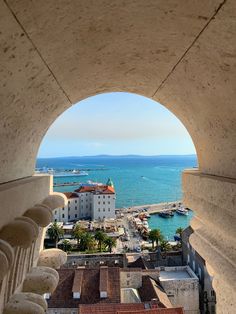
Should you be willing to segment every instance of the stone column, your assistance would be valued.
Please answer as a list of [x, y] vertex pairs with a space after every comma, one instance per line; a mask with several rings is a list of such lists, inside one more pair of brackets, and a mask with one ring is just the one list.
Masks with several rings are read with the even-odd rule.
[[236, 180], [222, 177], [203, 174], [198, 170], [187, 170], [183, 172], [183, 182], [184, 204], [193, 210], [195, 215], [191, 222], [194, 232], [190, 238], [191, 244], [205, 260], [208, 271], [213, 277], [213, 287], [216, 293], [217, 303], [217, 313], [234, 313], [236, 306], [235, 294], [236, 286], [236, 244], [235, 240], [236, 232]]

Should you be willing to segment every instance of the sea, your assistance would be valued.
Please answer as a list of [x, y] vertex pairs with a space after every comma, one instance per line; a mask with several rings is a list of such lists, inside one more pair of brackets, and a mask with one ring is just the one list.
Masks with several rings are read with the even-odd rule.
[[[196, 155], [173, 156], [138, 156], [134, 155], [122, 156], [105, 156], [71, 157], [49, 158], [37, 158], [36, 168], [52, 168], [57, 171], [74, 170], [72, 169], [86, 171], [87, 176], [68, 176], [64, 171], [64, 175], [59, 177], [54, 176], [54, 183], [59, 184], [71, 182], [79, 183], [77, 186], [66, 186], [54, 187], [55, 191], [63, 192], [75, 190], [82, 183], [89, 181], [106, 183], [110, 177], [114, 184], [116, 192], [116, 208], [130, 207], [140, 205], [177, 201], [182, 199], [181, 176], [182, 171], [187, 168], [192, 168], [197, 166], [197, 159]], [[149, 220], [149, 224], [151, 228], [160, 228], [167, 238], [171, 237], [178, 227], [187, 227], [193, 214], [191, 211], [189, 216], [180, 216], [175, 214], [174, 218], [165, 219], [153, 214]]]

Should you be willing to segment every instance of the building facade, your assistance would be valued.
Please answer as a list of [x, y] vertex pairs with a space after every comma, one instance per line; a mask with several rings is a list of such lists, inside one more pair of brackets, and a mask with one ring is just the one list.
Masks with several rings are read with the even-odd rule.
[[200, 309], [201, 313], [212, 314], [216, 314], [216, 297], [215, 292], [212, 286], [212, 282], [213, 278], [209, 274], [206, 267], [205, 261], [191, 245], [189, 241], [189, 237], [194, 232], [190, 225], [189, 227], [184, 230], [182, 234], [182, 244], [183, 260], [183, 264], [189, 266], [197, 276], [199, 279], [199, 291]]
[[77, 189], [73, 192], [64, 192], [64, 193], [68, 200], [68, 204], [65, 206], [54, 211], [54, 221], [66, 222], [75, 221], [82, 219], [101, 220], [115, 218], [115, 204], [116, 196], [114, 186], [111, 180], [109, 178], [106, 185], [98, 184], [81, 185], [79, 189]]

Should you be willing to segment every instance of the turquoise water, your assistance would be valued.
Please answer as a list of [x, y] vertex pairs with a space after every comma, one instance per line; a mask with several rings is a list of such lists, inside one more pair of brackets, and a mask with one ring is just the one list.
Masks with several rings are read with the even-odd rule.
[[[78, 186], [82, 182], [89, 180], [106, 183], [109, 176], [113, 181], [116, 191], [116, 208], [138, 205], [150, 204], [180, 200], [182, 198], [181, 183], [181, 174], [184, 169], [197, 166], [196, 156], [178, 156], [134, 157], [135, 156], [123, 157], [99, 156], [97, 157], [76, 157], [64, 158], [38, 159], [35, 167], [45, 167], [52, 168], [56, 170], [75, 169], [91, 169], [87, 171], [89, 175], [84, 177], [73, 176], [59, 177], [54, 177], [54, 183], [74, 182], [78, 182]], [[151, 228], [160, 228], [163, 234], [167, 239], [172, 240], [177, 228], [180, 227], [186, 228], [193, 214], [192, 211], [189, 216], [182, 216], [175, 214], [174, 218], [165, 219], [153, 214], [149, 220], [149, 224]], [[65, 187], [57, 187], [53, 189], [60, 192], [72, 191], [79, 187], [74, 186], [67, 186]]]
[[152, 229], [160, 229], [166, 240], [173, 240], [173, 237], [176, 232], [176, 229], [180, 227], [185, 228], [188, 226], [190, 221], [193, 216], [193, 212], [189, 210], [189, 215], [187, 216], [179, 215], [175, 213], [174, 217], [168, 218], [163, 218], [157, 215], [158, 214], [150, 215], [152, 216], [148, 219], [149, 227]]
[[[56, 158], [43, 158], [37, 160], [36, 167], [46, 167], [58, 170], [69, 169], [90, 169], [88, 176], [82, 177], [75, 176], [71, 177], [54, 177], [54, 182], [58, 183], [69, 182], [84, 182], [88, 180], [96, 181], [106, 183], [108, 176], [113, 180], [117, 194], [116, 203], [116, 208], [128, 207], [136, 205], [151, 204], [163, 202], [175, 201], [182, 198], [181, 181], [181, 174], [184, 169], [193, 167], [197, 165], [197, 160], [194, 154], [189, 156], [161, 156], [149, 157], [137, 156], [115, 157], [110, 156], [78, 157]], [[57, 187], [53, 189], [60, 192], [71, 191], [76, 190], [77, 186], [67, 186], [65, 187]]]

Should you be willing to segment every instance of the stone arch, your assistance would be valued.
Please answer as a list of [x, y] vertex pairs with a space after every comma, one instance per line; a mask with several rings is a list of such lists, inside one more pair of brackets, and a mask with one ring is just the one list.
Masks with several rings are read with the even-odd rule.
[[[161, 0], [139, 1], [64, 1], [23, 1], [8, 0], [0, 2], [0, 72], [1, 76], [0, 89], [1, 110], [0, 115], [0, 184], [0, 210], [1, 214], [0, 227], [7, 225], [34, 205], [40, 203], [51, 191], [50, 178], [33, 176], [34, 164], [37, 148], [47, 128], [60, 113], [79, 100], [100, 92], [125, 90], [143, 95], [159, 102], [167, 107], [183, 122], [196, 144], [200, 166], [199, 171], [183, 173], [184, 194], [187, 204], [197, 212], [198, 220], [195, 224], [195, 232], [192, 240], [194, 245], [207, 260], [216, 274], [219, 313], [234, 313], [235, 303], [235, 243], [228, 241], [236, 236], [231, 226], [235, 224], [236, 166], [236, 113], [235, 106], [236, 56], [235, 1], [206, 0], [198, 1]], [[3, 303], [0, 295], [0, 310]]]

